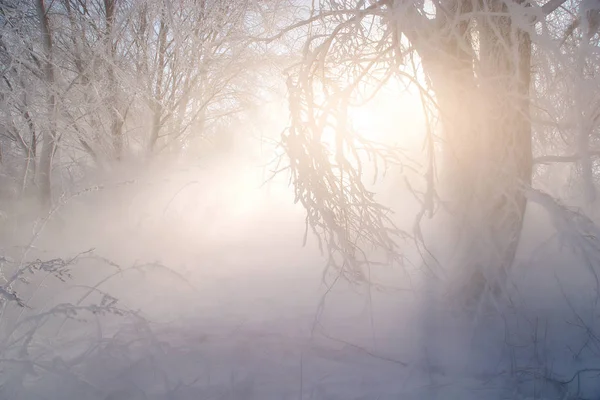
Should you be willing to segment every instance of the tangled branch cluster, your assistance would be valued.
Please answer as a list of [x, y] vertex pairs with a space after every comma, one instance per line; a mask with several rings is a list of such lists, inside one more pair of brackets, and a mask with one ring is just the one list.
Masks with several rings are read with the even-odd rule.
[[[366, 280], [361, 267], [374, 263], [371, 251], [376, 250], [385, 254], [387, 263], [402, 262], [401, 241], [413, 238], [410, 233], [400, 229], [395, 225], [390, 210], [375, 199], [375, 193], [364, 183], [369, 170], [373, 169], [374, 181], [392, 165], [407, 167], [408, 158], [400, 148], [378, 143], [361, 136], [351, 125], [348, 118], [353, 101], [365, 93], [365, 80], [378, 80], [372, 85], [376, 93], [389, 78], [389, 71], [377, 78], [377, 67], [386, 64], [389, 53], [376, 48], [386, 40], [373, 42], [374, 52], [361, 63], [343, 57], [354, 53], [347, 48], [356, 45], [354, 29], [362, 30], [359, 20], [377, 8], [371, 7], [360, 12], [332, 13], [331, 17], [342, 20], [329, 36], [315, 34], [306, 42], [304, 61], [293, 68], [287, 82], [291, 124], [284, 134], [280, 144], [289, 162], [288, 167], [295, 192], [295, 201], [301, 203], [307, 212], [305, 239], [310, 229], [318, 239], [320, 248], [329, 255], [328, 266], [338, 269], [342, 275], [353, 281]], [[325, 66], [325, 59], [337, 67]]]

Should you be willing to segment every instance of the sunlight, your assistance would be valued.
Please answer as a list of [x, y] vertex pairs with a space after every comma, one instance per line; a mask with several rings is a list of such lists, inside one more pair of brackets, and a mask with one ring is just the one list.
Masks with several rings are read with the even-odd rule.
[[368, 139], [376, 142], [395, 145], [416, 150], [420, 148], [423, 137], [424, 118], [419, 96], [409, 91], [404, 91], [395, 84], [389, 82], [383, 90], [370, 102], [364, 106], [352, 108], [350, 112], [350, 119], [353, 127], [359, 134]]
[[[415, 89], [405, 89], [399, 80], [391, 80], [381, 88], [376, 96], [367, 103], [359, 106], [351, 106], [348, 110], [348, 123], [352, 130], [365, 139], [381, 144], [397, 146], [415, 153], [415, 157], [421, 151], [424, 138], [424, 114], [420, 99]], [[326, 127], [320, 139], [332, 152], [336, 147], [336, 135], [334, 127]]]

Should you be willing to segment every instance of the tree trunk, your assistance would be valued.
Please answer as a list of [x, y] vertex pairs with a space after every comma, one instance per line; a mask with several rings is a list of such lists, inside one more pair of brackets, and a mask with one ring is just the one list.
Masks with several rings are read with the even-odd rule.
[[582, 18], [582, 41], [579, 47], [577, 56], [578, 70], [578, 74], [576, 86], [576, 99], [575, 108], [577, 115], [578, 132], [577, 139], [577, 152], [579, 157], [578, 166], [581, 172], [583, 187], [584, 207], [587, 213], [593, 214], [594, 209], [594, 205], [597, 195], [594, 180], [593, 163], [590, 151], [590, 137], [593, 131], [593, 123], [588, 111], [589, 105], [593, 100], [589, 94], [586, 83], [589, 74], [587, 66], [587, 57], [592, 51], [592, 45], [591, 40], [597, 28], [593, 26], [593, 20], [591, 16], [596, 15], [596, 20], [598, 17], [598, 10], [593, 10], [595, 13], [588, 13], [589, 21], [588, 18]]
[[116, 40], [113, 36], [113, 29], [115, 18], [116, 0], [104, 0], [105, 14], [105, 24], [106, 28], [105, 37], [106, 42], [109, 52], [107, 67], [110, 94], [108, 99], [111, 118], [111, 132], [114, 155], [116, 160], [120, 160], [123, 152], [123, 133], [122, 128], [124, 123], [120, 108], [118, 92], [119, 88], [116, 80], [115, 69]]
[[[85, 87], [83, 93], [85, 104], [88, 106], [92, 104], [93, 100], [90, 94], [90, 73], [87, 69], [88, 67], [84, 62], [83, 46], [82, 45], [85, 41], [85, 33], [84, 29], [78, 29], [74, 14], [70, 4], [70, 0], [63, 0], [63, 4], [67, 12], [71, 30], [71, 38], [73, 46], [73, 51], [74, 63], [79, 76], [80, 84]], [[83, 131], [77, 128], [77, 121], [70, 115], [70, 121], [73, 125], [79, 136], [78, 140], [84, 150], [90, 155], [94, 162], [99, 167], [104, 167], [97, 153], [89, 143]], [[100, 131], [98, 119], [94, 113], [90, 113], [89, 117], [91, 130], [95, 142], [99, 142], [98, 131]]]
[[532, 170], [531, 129], [529, 117], [529, 95], [531, 44], [528, 34], [514, 26], [510, 17], [497, 15], [508, 12], [504, 3], [498, 0], [487, 0], [482, 7], [488, 14], [476, 20], [476, 36], [479, 46], [478, 50], [464, 40], [464, 36], [454, 35], [434, 51], [422, 51], [423, 64], [436, 95], [445, 136], [442, 190], [453, 222], [448, 235], [456, 240], [451, 265], [451, 292], [460, 298], [461, 303], [479, 302], [484, 294], [499, 294], [504, 285], [507, 272], [514, 260], [526, 209], [524, 187], [530, 183]]
[[[21, 193], [24, 193], [27, 188], [35, 186], [35, 179], [37, 172], [37, 158], [38, 136], [33, 120], [29, 111], [30, 107], [27, 94], [27, 90], [23, 90], [21, 115], [26, 122], [30, 136], [29, 144], [17, 133], [22, 149], [26, 153], [23, 178], [22, 177]], [[25, 83], [21, 80], [21, 87], [26, 88]], [[17, 132], [16, 127], [14, 132]]]
[[148, 144], [148, 154], [152, 153], [159, 137], [163, 113], [163, 107], [162, 103], [163, 99], [163, 83], [165, 59], [167, 32], [168, 28], [166, 24], [166, 18], [163, 11], [161, 18], [158, 36], [158, 53], [156, 69], [156, 78], [154, 92], [152, 98], [152, 108], [153, 116], [150, 140]]
[[42, 139], [42, 146], [40, 158], [40, 199], [44, 208], [48, 208], [51, 204], [52, 198], [51, 175], [52, 165], [52, 161], [56, 146], [56, 109], [57, 105], [55, 93], [55, 84], [54, 69], [52, 55], [52, 39], [50, 25], [44, 0], [36, 0], [37, 11], [41, 29], [44, 54], [44, 77], [47, 88], [47, 127], [43, 130]]
[[[35, 179], [37, 167], [37, 134], [32, 120], [28, 110], [25, 110], [23, 114], [28, 126], [30, 134], [30, 143], [27, 149], [27, 153], [25, 171], [25, 175], [22, 184], [22, 192], [25, 190], [26, 186], [33, 185], [35, 184]], [[27, 107], [27, 103], [23, 106]]]

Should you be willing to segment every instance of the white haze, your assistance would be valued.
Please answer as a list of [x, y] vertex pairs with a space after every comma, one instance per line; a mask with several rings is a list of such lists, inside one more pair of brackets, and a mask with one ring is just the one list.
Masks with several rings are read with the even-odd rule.
[[[141, 168], [127, 165], [96, 178], [90, 185], [103, 184], [102, 188], [68, 199], [35, 239], [26, 259], [68, 258], [92, 248], [94, 254], [127, 269], [117, 275], [115, 266], [83, 254], [66, 283], [50, 277], [18, 285], [30, 309], [6, 308], [2, 317], [3, 360], [13, 360], [1, 374], [0, 398], [13, 399], [407, 399], [594, 398], [600, 391], [597, 369], [579, 375], [569, 385], [553, 385], [551, 379], [566, 381], [583, 368], [599, 368], [598, 344], [583, 325], [598, 326], [597, 308], [593, 308], [594, 281], [578, 257], [548, 240], [555, 231], [542, 208], [531, 205], [513, 278], [516, 303], [500, 317], [480, 317], [476, 322], [458, 320], [447, 309], [434, 284], [420, 278], [421, 263], [410, 242], [404, 244], [409, 261], [403, 266], [371, 267], [373, 286], [338, 281], [329, 291], [332, 275], [322, 276], [326, 260], [310, 233], [304, 248], [304, 211], [294, 200], [284, 175], [261, 187], [267, 174], [263, 164], [274, 156], [268, 146], [262, 153], [255, 141], [242, 142], [233, 153], [211, 161], [163, 162]], [[78, 302], [92, 287], [112, 294], [126, 309], [137, 310], [149, 323], [136, 318], [113, 316], [86, 316], [87, 322], [54, 317], [16, 325], [58, 304]], [[400, 225], [409, 230], [418, 207], [404, 187], [402, 174], [397, 167], [375, 187], [381, 200], [395, 209]], [[17, 261], [36, 229], [26, 224], [4, 228], [2, 247]], [[424, 223], [428, 244], [434, 252], [443, 238], [437, 238], [433, 221]], [[387, 125], [390, 136], [398, 127], [413, 132], [419, 128], [418, 120], [400, 127]], [[264, 123], [265, 130], [276, 132], [286, 117]], [[417, 134], [414, 141], [404, 143], [417, 159], [420, 139]], [[37, 323], [30, 341], [24, 346], [19, 336]], [[80, 304], [100, 301], [95, 291]], [[39, 367], [33, 375], [27, 362], [15, 360], [29, 360]], [[418, 175], [409, 176], [418, 187]], [[110, 275], [100, 286], [93, 286]]]

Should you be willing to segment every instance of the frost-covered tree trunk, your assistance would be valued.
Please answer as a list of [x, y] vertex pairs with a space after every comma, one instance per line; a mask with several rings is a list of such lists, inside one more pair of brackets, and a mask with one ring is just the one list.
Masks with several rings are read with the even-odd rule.
[[457, 24], [453, 28], [461, 31], [435, 43], [427, 42], [419, 52], [437, 99], [444, 137], [442, 175], [442, 193], [454, 221], [447, 236], [456, 242], [456, 253], [450, 266], [453, 278], [452, 289], [463, 296], [463, 300], [474, 300], [487, 289], [499, 290], [513, 261], [517, 247], [526, 207], [524, 188], [530, 184], [532, 168], [531, 127], [529, 112], [529, 98], [531, 43], [528, 34], [514, 24], [504, 1], [489, 0], [480, 4], [481, 10], [472, 10], [472, 2], [459, 2], [454, 5], [456, 14], [462, 16], [474, 11], [479, 11], [481, 16], [467, 24]]
[[151, 97], [152, 123], [150, 136], [148, 144], [148, 150], [150, 154], [153, 151], [157, 141], [158, 141], [162, 123], [163, 113], [163, 82], [165, 63], [165, 56], [168, 27], [166, 20], [165, 11], [162, 10], [159, 26], [158, 39], [156, 74], [154, 92]]
[[590, 82], [590, 77], [593, 77], [593, 65], [590, 69], [588, 57], [594, 53], [594, 46], [593, 38], [597, 31], [600, 20], [600, 0], [584, 0], [579, 6], [579, 16], [569, 28], [567, 35], [572, 35], [576, 27], [581, 28], [581, 40], [576, 51], [576, 78], [575, 101], [576, 123], [578, 131], [576, 142], [578, 165], [581, 175], [584, 203], [587, 212], [594, 215], [593, 208], [597, 195], [594, 180], [593, 164], [590, 146], [590, 141], [594, 126], [593, 106], [595, 94], [593, 82]]
[[[37, 169], [37, 152], [38, 142], [37, 132], [31, 116], [29, 110], [26, 91], [24, 91], [23, 98], [23, 104], [24, 110], [22, 114], [26, 122], [30, 136], [29, 144], [27, 145], [24, 140], [20, 142], [26, 155], [24, 162], [24, 169], [23, 178], [21, 182], [21, 192], [23, 193], [27, 187], [33, 187], [35, 184], [35, 180]], [[21, 81], [21, 86], [25, 87], [24, 83]]]
[[116, 48], [116, 39], [113, 32], [114, 28], [115, 16], [117, 0], [104, 0], [105, 24], [105, 43], [108, 53], [107, 62], [108, 86], [110, 93], [108, 99], [111, 119], [110, 126], [110, 131], [112, 138], [113, 151], [115, 159], [120, 160], [123, 152], [123, 118], [121, 114], [118, 93], [120, 89], [115, 74]]
[[[310, 26], [303, 51], [303, 60], [289, 81], [291, 110], [293, 126], [286, 134], [283, 144], [290, 159], [298, 197], [308, 210], [310, 225], [331, 244], [331, 250], [344, 258], [343, 266], [362, 264], [365, 255], [347, 243], [346, 236], [357, 237], [389, 254], [395, 251], [393, 243], [405, 234], [388, 228], [386, 214], [361, 185], [362, 162], [380, 157], [387, 162], [394, 156], [371, 145], [363, 146], [345, 122], [348, 102], [367, 98], [392, 76], [416, 85], [431, 116], [428, 135], [443, 157], [442, 164], [430, 160], [429, 178], [436, 175], [441, 179], [426, 178], [428, 188], [422, 198], [423, 214], [433, 213], [436, 198], [452, 224], [442, 223], [439, 230], [446, 233], [438, 236], [452, 243], [441, 247], [452, 249], [452, 257], [442, 256], [450, 291], [457, 294], [461, 304], [482, 300], [481, 294], [493, 294], [496, 299], [503, 291], [507, 273], [514, 261], [526, 211], [525, 188], [530, 186], [532, 178], [532, 134], [530, 86], [534, 72], [532, 65], [532, 36], [543, 42], [539, 33], [549, 28], [545, 18], [563, 4], [565, 0], [552, 0], [542, 3], [519, 0], [459, 0], [423, 2], [392, 0], [344, 2], [343, 6], [331, 0], [321, 0], [306, 20], [289, 25], [275, 39], [306, 25]], [[335, 132], [337, 146], [332, 157], [325, 160], [316, 145], [326, 133]], [[369, 155], [357, 161], [360, 151]], [[415, 236], [423, 238], [417, 226]], [[348, 194], [348, 185], [356, 185]], [[389, 75], [381, 72], [387, 66]]]
[[44, 207], [48, 207], [51, 203], [52, 199], [52, 185], [51, 181], [52, 163], [53, 158], [56, 147], [56, 110], [57, 104], [55, 92], [55, 78], [53, 60], [53, 50], [51, 29], [48, 14], [44, 0], [36, 0], [37, 13], [40, 25], [44, 58], [43, 63], [44, 81], [46, 85], [47, 97], [47, 116], [46, 127], [43, 131], [42, 138], [42, 146], [40, 158], [40, 198]]

